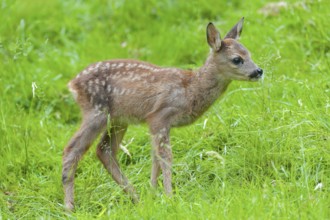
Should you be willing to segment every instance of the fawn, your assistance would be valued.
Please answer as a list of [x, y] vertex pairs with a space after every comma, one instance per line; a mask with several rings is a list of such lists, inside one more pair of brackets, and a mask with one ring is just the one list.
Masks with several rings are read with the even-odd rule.
[[157, 179], [161, 170], [163, 175], [163, 184], [165, 192], [170, 197], [172, 193], [171, 177], [172, 155], [169, 135], [171, 127], [176, 127], [190, 124], [203, 114], [221, 94], [223, 94], [232, 80], [256, 81], [262, 77], [263, 71], [251, 60], [249, 51], [237, 41], [242, 31], [244, 17], [229, 31], [222, 41], [218, 31], [211, 22], [207, 27], [207, 41], [211, 49], [205, 63], [201, 68], [192, 71], [175, 68], [163, 68], [144, 62], [133, 60], [111, 60], [92, 64], [80, 73], [68, 85], [82, 111], [83, 116], [82, 125], [69, 142], [63, 153], [63, 166], [62, 179], [65, 195], [65, 208], [71, 211], [74, 207], [74, 178], [78, 162], [99, 134], [103, 133], [100, 141], [97, 146], [97, 156], [115, 181], [129, 194], [134, 203], [139, 199], [135, 190], [121, 170], [116, 156], [121, 142], [129, 124], [142, 122], [146, 122], [149, 126], [152, 142], [152, 159], [151, 182], [152, 187], [157, 187]]

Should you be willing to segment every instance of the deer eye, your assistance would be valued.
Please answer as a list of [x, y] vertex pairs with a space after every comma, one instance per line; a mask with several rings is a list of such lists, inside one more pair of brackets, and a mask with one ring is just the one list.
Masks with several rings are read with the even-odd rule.
[[236, 57], [232, 59], [233, 64], [237, 65], [242, 64], [244, 63], [243, 59], [240, 57]]

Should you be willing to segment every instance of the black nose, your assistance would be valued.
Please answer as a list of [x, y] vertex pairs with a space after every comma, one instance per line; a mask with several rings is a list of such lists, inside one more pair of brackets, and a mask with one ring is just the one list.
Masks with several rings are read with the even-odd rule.
[[262, 76], [263, 72], [264, 71], [260, 68], [257, 68], [256, 72], [261, 76]]
[[261, 68], [257, 68], [249, 77], [252, 79], [257, 79], [261, 78], [263, 74], [263, 70]]

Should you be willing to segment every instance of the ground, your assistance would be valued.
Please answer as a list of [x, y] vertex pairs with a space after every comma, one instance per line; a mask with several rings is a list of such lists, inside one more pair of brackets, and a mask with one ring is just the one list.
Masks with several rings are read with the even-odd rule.
[[[110, 218], [115, 219], [330, 219], [330, 90], [329, 49], [330, 29], [328, 21], [330, 4], [327, 0], [312, 1], [287, 1], [269, 5], [269, 1], [183, 1], [125, 0], [111, 1], [100, 0], [94, 1], [35, 0], [23, 1], [2, 0], [0, 7], [0, 55], [1, 59], [0, 92], [0, 219], [68, 219]], [[209, 50], [205, 34], [206, 25], [211, 21], [218, 27], [222, 37], [244, 15], [245, 21], [240, 41], [250, 50], [253, 59], [265, 72], [265, 79], [259, 83], [233, 82], [222, 99], [216, 102], [206, 114], [191, 126], [171, 130], [171, 137], [174, 157], [173, 176], [174, 197], [170, 199], [163, 195], [161, 186], [156, 192], [151, 192], [149, 180], [151, 165], [149, 132], [145, 125], [130, 126], [124, 141], [127, 151], [120, 154], [120, 161], [125, 172], [141, 195], [141, 203], [134, 205], [111, 178], [96, 157], [94, 144], [79, 165], [76, 180], [76, 213], [63, 212], [63, 193], [61, 183], [61, 160], [63, 148], [80, 124], [79, 110], [66, 86], [69, 80], [92, 62], [117, 58], [132, 58], [147, 61], [160, 66], [173, 66], [183, 68], [196, 68], [202, 65]]]

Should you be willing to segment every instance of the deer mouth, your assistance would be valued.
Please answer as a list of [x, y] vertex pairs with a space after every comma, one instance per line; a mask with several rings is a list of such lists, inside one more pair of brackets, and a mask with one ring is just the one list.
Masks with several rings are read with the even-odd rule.
[[261, 78], [262, 78], [262, 74], [256, 74], [254, 73], [252, 74], [248, 77], [252, 80], [257, 80]]

